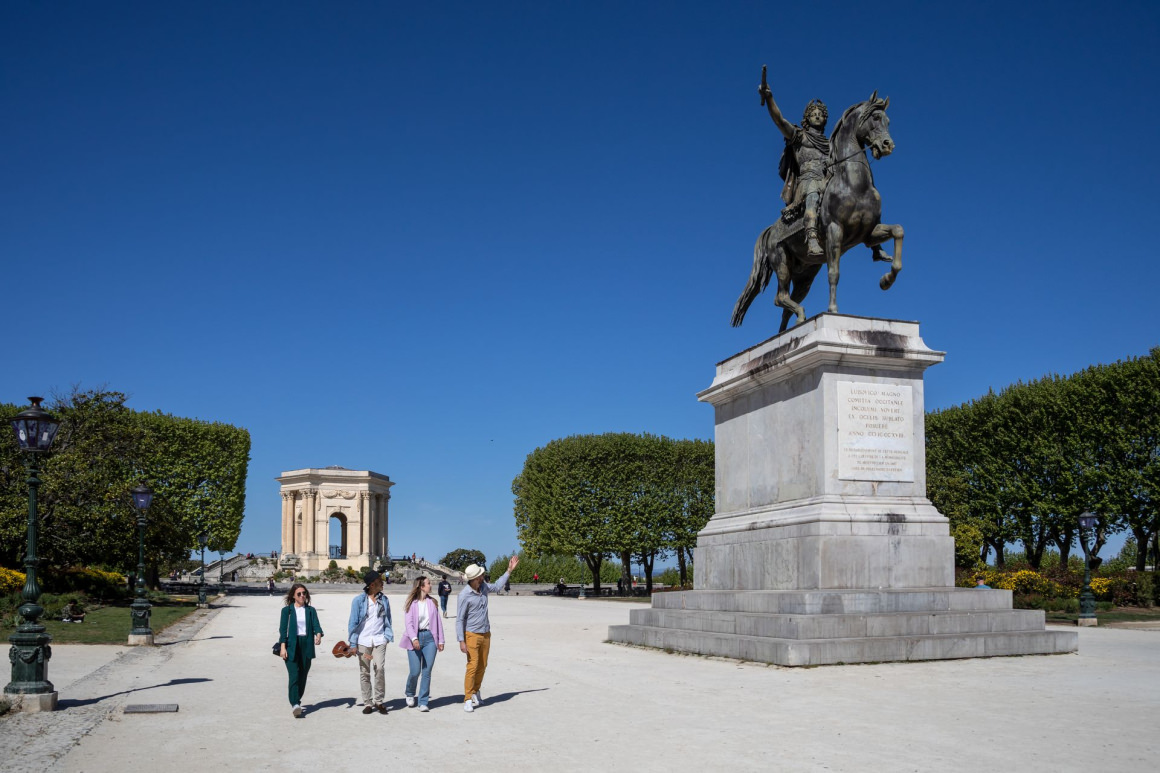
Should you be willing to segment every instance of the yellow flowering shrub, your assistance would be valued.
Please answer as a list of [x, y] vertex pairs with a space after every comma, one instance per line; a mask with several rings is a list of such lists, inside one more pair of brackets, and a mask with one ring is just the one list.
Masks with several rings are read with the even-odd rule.
[[1054, 582], [1032, 570], [1022, 570], [999, 578], [995, 587], [1009, 590], [1021, 594], [1037, 594], [1045, 596], [1053, 596], [1058, 595], [1058, 588]]
[[11, 593], [20, 591], [23, 587], [26, 580], [26, 574], [0, 567], [0, 595], [6, 595]]
[[83, 592], [90, 596], [98, 598], [109, 598], [124, 594], [127, 587], [126, 578], [123, 574], [90, 567], [70, 567], [46, 572], [42, 579], [42, 585], [46, 591], [57, 593], [76, 591]]

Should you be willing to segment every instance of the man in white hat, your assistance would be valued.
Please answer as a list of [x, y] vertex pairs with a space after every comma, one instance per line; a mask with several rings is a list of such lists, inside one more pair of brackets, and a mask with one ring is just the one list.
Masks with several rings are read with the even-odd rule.
[[514, 554], [509, 561], [508, 571], [494, 583], [487, 583], [484, 578], [485, 569], [473, 563], [466, 568], [465, 575], [468, 585], [458, 594], [456, 631], [461, 651], [467, 655], [464, 710], [469, 713], [482, 704], [480, 690], [487, 664], [490, 645], [490, 626], [488, 614], [488, 594], [501, 590], [520, 560]]

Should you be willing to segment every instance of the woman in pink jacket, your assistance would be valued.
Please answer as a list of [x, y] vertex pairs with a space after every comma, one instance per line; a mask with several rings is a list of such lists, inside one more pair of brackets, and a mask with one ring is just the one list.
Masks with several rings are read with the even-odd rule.
[[399, 646], [407, 650], [410, 669], [405, 690], [407, 707], [416, 707], [416, 682], [419, 687], [417, 700], [419, 711], [428, 712], [431, 672], [437, 652], [444, 651], [444, 636], [438, 604], [430, 595], [431, 583], [427, 577], [421, 576], [416, 581], [404, 604], [405, 620], [405, 631]]

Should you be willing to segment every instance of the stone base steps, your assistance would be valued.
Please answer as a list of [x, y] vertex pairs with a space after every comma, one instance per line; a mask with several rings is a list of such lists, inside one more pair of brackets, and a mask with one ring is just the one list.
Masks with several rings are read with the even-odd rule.
[[724, 657], [789, 666], [810, 666], [863, 663], [1069, 653], [1077, 650], [1077, 634], [1069, 631], [1020, 631], [996, 633], [970, 633], [825, 639], [792, 639], [686, 630], [637, 625], [624, 625], [609, 627], [609, 641], [690, 653]]
[[761, 613], [768, 614], [872, 614], [877, 613], [1012, 610], [1012, 592], [1006, 590], [939, 587], [935, 588], [757, 591], [706, 591], [700, 590], [657, 593], [652, 596], [652, 608], [657, 609], [673, 609]]
[[1011, 591], [940, 587], [936, 588], [759, 591], [686, 591], [653, 594], [651, 608], [630, 610], [629, 625], [610, 626], [609, 641], [694, 653], [793, 666], [1067, 653], [1077, 651], [1078, 635], [1071, 631], [1046, 631], [1043, 611], [1011, 609]]
[[654, 609], [630, 610], [630, 625], [646, 627], [796, 640], [839, 639], [1044, 631], [1045, 613], [1040, 610], [1002, 610], [958, 612], [899, 612], [866, 614], [775, 614]]

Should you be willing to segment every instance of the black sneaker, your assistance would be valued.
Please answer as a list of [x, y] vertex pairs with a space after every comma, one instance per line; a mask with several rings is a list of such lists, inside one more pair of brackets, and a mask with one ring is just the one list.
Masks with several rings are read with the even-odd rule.
[[371, 714], [376, 708], [370, 704], [365, 704], [362, 712], [364, 715]]

